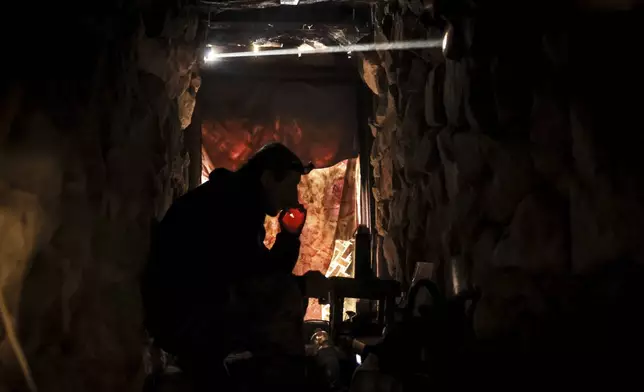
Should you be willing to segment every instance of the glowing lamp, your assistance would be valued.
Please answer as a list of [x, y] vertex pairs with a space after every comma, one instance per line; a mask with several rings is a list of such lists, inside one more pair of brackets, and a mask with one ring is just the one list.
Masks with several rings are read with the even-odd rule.
[[206, 52], [204, 56], [204, 62], [209, 63], [211, 63], [216, 61], [220, 59], [218, 52], [214, 49], [215, 48], [209, 47]]
[[282, 227], [288, 231], [292, 233], [298, 233], [304, 225], [306, 217], [306, 212], [301, 208], [291, 208], [286, 211], [283, 215], [281, 222]]
[[452, 60], [459, 61], [463, 56], [466, 49], [465, 40], [463, 36], [462, 28], [456, 28], [454, 25], [450, 24], [445, 32], [442, 42], [442, 49], [444, 57]]

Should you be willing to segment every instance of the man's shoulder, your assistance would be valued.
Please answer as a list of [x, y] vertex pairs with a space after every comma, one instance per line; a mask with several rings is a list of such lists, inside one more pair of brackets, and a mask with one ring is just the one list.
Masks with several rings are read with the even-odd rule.
[[207, 199], [208, 188], [204, 186], [205, 184], [200, 186], [187, 192], [176, 199], [172, 204], [169, 211], [180, 209], [196, 204], [204, 203]]
[[171, 205], [161, 221], [162, 224], [176, 221], [177, 220], [187, 220], [191, 219], [196, 215], [204, 212], [211, 204], [217, 202], [210, 187], [204, 184], [194, 189], [189, 191], [176, 199]]
[[233, 181], [226, 179], [213, 179], [202, 184], [194, 189], [189, 191], [175, 200], [167, 212], [166, 217], [170, 218], [175, 215], [180, 215], [187, 218], [191, 213], [198, 214], [203, 214], [211, 210], [221, 210], [223, 205], [228, 205], [232, 202], [240, 201], [240, 193], [239, 186]]

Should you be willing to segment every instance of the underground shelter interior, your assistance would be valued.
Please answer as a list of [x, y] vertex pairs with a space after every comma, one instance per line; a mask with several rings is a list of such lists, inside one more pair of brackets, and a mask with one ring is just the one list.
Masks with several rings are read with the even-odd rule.
[[[222, 357], [209, 379], [221, 391], [287, 390], [412, 392], [492, 388], [519, 391], [544, 387], [584, 388], [606, 382], [611, 391], [640, 384], [644, 328], [640, 313], [644, 297], [644, 142], [641, 41], [644, 18], [641, 0], [122, 0], [51, 2], [36, 0], [5, 10], [2, 31], [6, 70], [0, 88], [0, 392], [196, 391], [193, 375], [213, 368], [192, 362], [165, 347], [148, 327], [141, 283], [165, 217], [174, 202], [217, 186], [210, 173], [220, 168], [236, 173], [266, 145], [280, 142], [308, 168], [296, 187], [306, 220], [299, 234], [299, 255], [293, 269], [276, 277], [255, 271], [246, 248], [215, 238], [197, 244], [214, 282], [226, 281], [231, 266], [245, 272], [233, 282], [262, 278], [276, 289], [249, 285], [250, 303], [204, 308], [204, 317], [239, 331], [202, 331], [203, 343], [229, 347], [234, 332], [248, 331], [269, 341], [266, 352], [241, 344]], [[284, 229], [283, 214], [267, 214], [255, 246], [270, 253]], [[215, 206], [226, 219], [211, 218], [199, 230], [221, 232], [249, 214], [224, 204]], [[280, 350], [296, 346], [297, 356]]]

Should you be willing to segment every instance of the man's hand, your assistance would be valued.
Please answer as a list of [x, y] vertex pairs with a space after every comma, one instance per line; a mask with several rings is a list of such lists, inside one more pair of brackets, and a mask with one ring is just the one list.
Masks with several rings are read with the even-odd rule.
[[307, 215], [307, 211], [304, 207], [300, 205], [299, 207], [295, 208], [288, 209], [281, 212], [278, 219], [280, 224], [281, 229], [286, 231], [292, 234], [299, 236], [301, 233], [305, 223]]
[[319, 271], [315, 270], [310, 270], [303, 275], [305, 287], [305, 292], [308, 294], [312, 294], [316, 293], [319, 295], [327, 296], [328, 292], [328, 281], [324, 274]]

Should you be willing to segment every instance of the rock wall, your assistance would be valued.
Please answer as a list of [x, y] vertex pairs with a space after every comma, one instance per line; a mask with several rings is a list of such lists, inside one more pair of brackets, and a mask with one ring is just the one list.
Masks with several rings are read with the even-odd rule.
[[[643, 63], [637, 53], [636, 27], [642, 20], [640, 13], [612, 12], [609, 2], [550, 3], [546, 2], [446, 2], [392, 1], [378, 9], [376, 41], [436, 38], [449, 29], [444, 56], [441, 49], [382, 53], [364, 56], [362, 77], [378, 97], [373, 131], [375, 138], [371, 159], [374, 171], [378, 234], [383, 237], [383, 251], [393, 277], [409, 283], [416, 261], [436, 262], [440, 281], [448, 292], [451, 285], [451, 263], [465, 266], [465, 282], [482, 288], [483, 296], [475, 315], [478, 338], [507, 339], [517, 347], [565, 339], [568, 345], [599, 348], [612, 338], [622, 343], [636, 335], [623, 332], [636, 330], [633, 311], [642, 295], [635, 290], [644, 261], [644, 177], [643, 132], [639, 114], [642, 101], [638, 71]], [[618, 8], [632, 9], [635, 2], [622, 2]]]
[[[196, 73], [198, 18], [179, 1], [110, 2], [93, 7], [72, 2], [48, 5], [30, 4], [38, 10], [25, 36], [3, 30], [2, 36], [13, 40], [5, 50], [12, 55], [10, 77], [0, 86], [0, 291], [7, 306], [6, 314], [15, 328], [39, 391], [141, 391], [144, 334], [137, 276], [146, 258], [151, 227], [164, 213], [170, 202], [187, 188], [186, 169], [189, 157], [184, 153], [182, 130], [189, 124], [199, 79]], [[0, 323], [0, 391], [19, 391], [27, 388], [7, 331], [7, 324]]]

